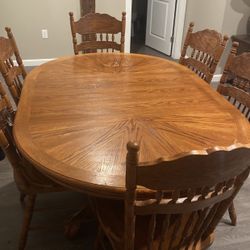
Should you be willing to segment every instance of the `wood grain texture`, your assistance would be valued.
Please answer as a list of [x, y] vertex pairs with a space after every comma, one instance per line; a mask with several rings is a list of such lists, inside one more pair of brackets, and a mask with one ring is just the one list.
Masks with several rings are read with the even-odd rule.
[[193, 33], [194, 23], [191, 22], [187, 33], [181, 55], [179, 63], [186, 66], [192, 70], [203, 79], [209, 83], [210, 83], [215, 72], [218, 63], [221, 57], [226, 45], [228, 39], [227, 35], [222, 38], [222, 35], [216, 31], [207, 29]]
[[205, 149], [217, 146], [227, 146], [240, 143], [244, 145], [249, 144], [250, 140], [249, 124], [242, 114], [194, 73], [182, 65], [159, 58], [141, 55], [113, 53], [108, 54], [98, 53], [62, 58], [43, 65], [33, 70], [26, 79], [14, 125], [14, 134], [19, 150], [43, 172], [56, 180], [77, 190], [96, 195], [114, 198], [122, 198], [125, 190], [125, 169], [126, 145], [128, 141], [140, 141], [140, 162], [148, 162], [163, 157], [169, 159], [191, 151], [195, 154]]

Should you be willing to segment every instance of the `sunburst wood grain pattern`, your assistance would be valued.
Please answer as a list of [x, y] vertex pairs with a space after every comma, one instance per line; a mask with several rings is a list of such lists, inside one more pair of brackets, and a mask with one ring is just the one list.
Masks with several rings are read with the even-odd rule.
[[162, 59], [143, 55], [121, 54], [101, 54], [89, 54], [58, 59], [43, 65], [33, 70], [26, 79], [15, 122], [14, 131], [16, 141], [20, 151], [43, 172], [68, 186], [88, 193], [106, 197], [123, 198], [124, 192], [126, 145], [129, 140], [140, 142], [140, 162], [151, 161], [163, 156], [168, 159], [192, 150], [201, 150], [218, 146], [227, 146], [236, 143], [248, 144], [250, 140], [249, 125], [247, 120], [229, 103], [194, 73], [182, 65]]

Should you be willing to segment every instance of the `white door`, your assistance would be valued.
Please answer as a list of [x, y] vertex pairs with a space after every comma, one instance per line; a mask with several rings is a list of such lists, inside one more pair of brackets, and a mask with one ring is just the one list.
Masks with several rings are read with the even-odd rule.
[[176, 0], [148, 0], [147, 18], [146, 39], [146, 45], [152, 48], [164, 53], [164, 54], [171, 55], [171, 51], [173, 39], [172, 38], [174, 22], [175, 12]]

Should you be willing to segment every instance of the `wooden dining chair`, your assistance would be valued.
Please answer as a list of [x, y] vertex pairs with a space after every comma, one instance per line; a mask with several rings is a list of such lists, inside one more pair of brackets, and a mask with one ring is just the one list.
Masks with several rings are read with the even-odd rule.
[[12, 107], [8, 97], [2, 86], [0, 81], [0, 146], [4, 151], [9, 161], [13, 168], [14, 174], [14, 178], [16, 185], [20, 192], [20, 200], [22, 204], [24, 209], [22, 226], [20, 236], [18, 249], [21, 250], [25, 248], [26, 243], [35, 204], [37, 194], [43, 193], [56, 192], [64, 191], [64, 189], [43, 175], [35, 169], [33, 165], [24, 158], [18, 150], [16, 146], [15, 142], [13, 138], [12, 129], [15, 113]]
[[[250, 120], [250, 53], [244, 53], [240, 55], [236, 56], [237, 53], [238, 43], [234, 42], [226, 63], [223, 74], [221, 78], [220, 83], [217, 90], [220, 94], [226, 97], [228, 101], [234, 105], [246, 118], [246, 119]], [[233, 226], [237, 224], [237, 217], [235, 207], [233, 202], [229, 208], [229, 215]]]
[[[78, 21], [74, 21], [74, 16], [72, 12], [69, 13], [70, 18], [70, 22], [73, 44], [74, 52], [76, 56], [80, 52], [84, 53], [97, 52], [111, 52], [117, 51], [124, 52], [125, 32], [126, 14], [124, 11], [122, 14], [122, 22], [113, 17], [107, 14], [93, 13], [89, 13], [80, 18]], [[120, 33], [120, 44], [115, 41], [115, 35]], [[82, 41], [78, 43], [77, 40], [77, 34], [82, 35]]]
[[[18, 104], [22, 88], [23, 82], [27, 74], [24, 67], [15, 39], [10, 28], [6, 27], [5, 29], [7, 33], [8, 38], [2, 37], [0, 37], [0, 71], [9, 89], [15, 103]], [[16, 64], [14, 63], [13, 58], [16, 62]]]
[[[126, 180], [125, 209], [121, 202], [98, 199], [93, 200], [102, 231], [106, 234], [112, 245], [113, 249], [135, 250], [148, 249], [184, 250], [207, 249], [212, 243], [214, 230], [243, 184], [249, 174], [250, 154], [250, 148], [246, 148], [240, 147], [236, 148], [233, 146], [219, 150], [215, 148], [208, 150], [192, 152], [168, 159], [160, 159], [151, 163], [139, 163], [139, 146], [135, 143], [130, 142], [127, 146], [128, 151], [126, 161]], [[148, 198], [142, 190], [142, 186], [148, 190]]]
[[237, 55], [237, 51], [239, 44], [238, 42], [233, 42], [231, 50], [226, 63], [224, 69], [222, 76], [220, 80], [220, 84], [224, 84], [228, 83], [243, 90], [247, 92], [250, 92], [250, 52], [246, 52], [239, 55]]
[[191, 22], [188, 30], [180, 58], [179, 63], [187, 67], [196, 73], [197, 75], [208, 83], [210, 83], [212, 79], [219, 61], [225, 48], [226, 44], [228, 40], [228, 36], [224, 36], [222, 39], [222, 35], [216, 31], [207, 29], [193, 33], [194, 23]]

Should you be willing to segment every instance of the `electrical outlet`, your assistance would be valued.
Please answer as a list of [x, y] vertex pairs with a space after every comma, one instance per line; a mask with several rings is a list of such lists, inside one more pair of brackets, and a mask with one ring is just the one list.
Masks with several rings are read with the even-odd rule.
[[47, 39], [48, 37], [48, 30], [46, 29], [42, 29], [41, 31], [42, 37], [43, 39]]

